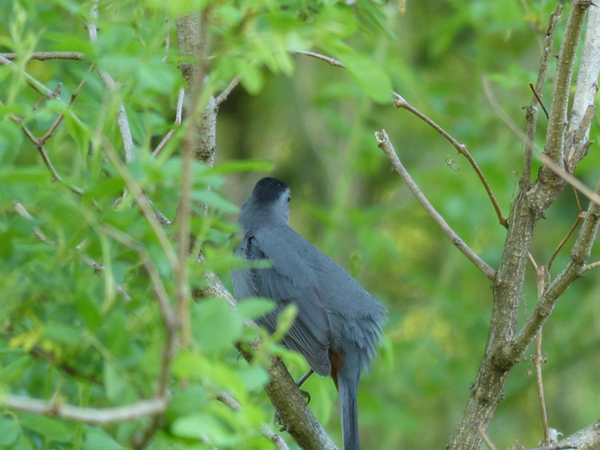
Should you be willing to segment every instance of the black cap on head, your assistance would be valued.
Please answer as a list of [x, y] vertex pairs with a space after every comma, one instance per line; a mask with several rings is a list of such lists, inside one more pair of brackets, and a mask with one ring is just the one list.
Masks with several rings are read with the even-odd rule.
[[275, 202], [281, 195], [283, 192], [290, 188], [283, 182], [275, 178], [270, 177], [266, 177], [257, 182], [252, 192], [252, 196], [254, 201], [259, 204], [265, 204]]

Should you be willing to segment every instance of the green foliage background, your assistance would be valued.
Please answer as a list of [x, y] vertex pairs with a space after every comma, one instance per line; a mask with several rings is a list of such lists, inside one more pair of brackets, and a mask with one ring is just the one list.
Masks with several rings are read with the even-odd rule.
[[[126, 186], [101, 150], [106, 143], [122, 148], [116, 122], [118, 99], [107, 94], [95, 71], [85, 78], [91, 61], [111, 74], [119, 84], [134, 139], [136, 160], [127, 167], [159, 211], [173, 219], [180, 190], [182, 127], [156, 159], [149, 154], [172, 127], [178, 91], [183, 83], [178, 67], [174, 18], [209, 6], [210, 92], [216, 94], [239, 72], [243, 80], [219, 110], [215, 169], [194, 165], [194, 198], [210, 205], [209, 217], [194, 219], [193, 230], [206, 245], [206, 267], [189, 262], [194, 288], [202, 285], [202, 275], [212, 269], [229, 285], [228, 270], [238, 264], [231, 255], [237, 210], [257, 180], [268, 173], [285, 180], [292, 188], [291, 225], [351, 272], [391, 310], [381, 357], [362, 383], [359, 400], [362, 445], [367, 449], [443, 448], [461, 416], [486, 341], [491, 305], [491, 283], [456, 250], [389, 168], [390, 164], [376, 145], [374, 132], [385, 128], [410, 174], [453, 229], [494, 268], [499, 263], [505, 234], [475, 173], [447, 142], [421, 120], [392, 106], [391, 87], [470, 149], [495, 192], [504, 214], [508, 215], [522, 161], [522, 146], [490, 109], [481, 89], [481, 78], [488, 75], [501, 106], [520, 125], [531, 96], [527, 83], [536, 79], [544, 28], [556, 1], [409, 1], [402, 16], [397, 5], [357, 0], [353, 8], [339, 1], [175, 1], [139, 0], [99, 2], [99, 41], [90, 44], [84, 24], [89, 18], [90, 2], [26, 0], [0, 3], [0, 52], [18, 52], [16, 67], [0, 67], [0, 391], [91, 407], [122, 406], [153, 395], [156, 388], [165, 333], [149, 280], [135, 250], [119, 244], [105, 232], [108, 226], [126, 233], [150, 253], [170, 294], [175, 293], [175, 280], [156, 237], [129, 196], [113, 207]], [[251, 337], [241, 320], [258, 315], [261, 304], [232, 311], [221, 300], [209, 299], [192, 305], [193, 346], [175, 356], [171, 389], [173, 399], [164, 425], [148, 448], [210, 448], [270, 448], [271, 444], [256, 432], [257, 425], [271, 420], [273, 411], [262, 389], [267, 377], [263, 369], [238, 360], [232, 341]], [[595, 377], [599, 364], [600, 320], [598, 275], [591, 271], [565, 294], [544, 329], [544, 379], [551, 426], [567, 434], [596, 421], [600, 400]], [[0, 410], [0, 445], [13, 449], [53, 448], [126, 449], [144, 420], [99, 428], [5, 409]], [[529, 362], [521, 362], [514, 369], [488, 434], [500, 449], [517, 440], [531, 448], [543, 437], [536, 390]], [[546, 263], [579, 214], [572, 192], [567, 188], [538, 227], [532, 252], [539, 264]], [[24, 123], [37, 136], [44, 135], [83, 78], [87, 81], [45, 148], [61, 177], [86, 191], [82, 197], [52, 179], [35, 148], [9, 115], [25, 116]], [[308, 383], [313, 411], [341, 446], [341, 436], [335, 390], [330, 380], [313, 378]], [[22, 69], [52, 89], [61, 81], [60, 100], [48, 100], [32, 111], [40, 96], [25, 84]], [[32, 51], [85, 51], [86, 61], [26, 61]], [[575, 175], [593, 187], [600, 175], [598, 152], [594, 145]], [[244, 409], [236, 414], [213, 398], [222, 388], [236, 398]], [[523, 297], [523, 318], [536, 302], [535, 279], [531, 273]], [[294, 52], [312, 50], [340, 59], [348, 70]], [[287, 354], [291, 371], [299, 376], [307, 364]], [[31, 221], [15, 213], [15, 199], [31, 213]], [[554, 263], [556, 274], [569, 257], [564, 249]], [[33, 236], [38, 228], [54, 242], [49, 246]], [[91, 258], [106, 268], [98, 274], [85, 263]], [[169, 20], [170, 49], [165, 52], [165, 17]], [[281, 351], [265, 336], [264, 351]], [[130, 301], [118, 293], [117, 284], [127, 292]], [[547, 83], [544, 98], [550, 98], [552, 83]], [[545, 118], [540, 113], [539, 130], [544, 130]]]

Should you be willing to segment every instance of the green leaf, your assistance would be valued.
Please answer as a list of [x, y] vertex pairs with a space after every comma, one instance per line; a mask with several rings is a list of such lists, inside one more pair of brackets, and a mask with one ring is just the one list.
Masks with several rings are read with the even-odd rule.
[[14, 443], [18, 438], [20, 433], [20, 429], [18, 423], [11, 417], [0, 417], [0, 445], [10, 445]]
[[331, 47], [331, 52], [333, 56], [342, 62], [358, 86], [373, 100], [378, 103], [385, 104], [389, 104], [393, 101], [391, 80], [380, 65], [366, 56], [356, 52], [348, 47], [340, 45], [336, 45]]
[[192, 320], [193, 334], [196, 341], [200, 348], [208, 352], [212, 352], [226, 348], [238, 339], [242, 331], [242, 320], [238, 312], [234, 310], [222, 299], [207, 299], [193, 305], [192, 314]]
[[192, 198], [197, 201], [214, 208], [224, 213], [229, 214], [234, 214], [239, 212], [239, 208], [234, 204], [227, 200], [215, 191], [203, 189], [197, 189], [192, 192]]
[[246, 318], [255, 319], [262, 316], [271, 311], [275, 308], [275, 304], [273, 300], [255, 297], [251, 297], [243, 300], [238, 303], [238, 310], [243, 317]]
[[104, 365], [104, 378], [107, 396], [113, 403], [118, 403], [120, 399], [121, 401], [127, 390], [127, 383], [123, 379], [119, 373], [115, 370], [112, 364], [105, 360]]
[[214, 445], [220, 446], [231, 440], [231, 432], [215, 416], [201, 413], [197, 413], [178, 418], [173, 424], [170, 431], [175, 435], [181, 437], [195, 439], [200, 439], [208, 437]]
[[98, 428], [93, 428], [88, 432], [86, 433], [85, 450], [121, 450], [123, 447], [104, 431]]
[[64, 122], [69, 134], [74, 140], [81, 156], [85, 158], [88, 152], [90, 133], [85, 124], [76, 116], [70, 111], [65, 111]]
[[269, 172], [273, 170], [275, 166], [274, 162], [272, 161], [257, 159], [247, 159], [245, 160], [232, 160], [221, 163], [216, 166], [215, 167], [212, 172], [219, 174], [229, 174], [243, 172]]
[[65, 443], [71, 442], [72, 437], [67, 427], [59, 421], [42, 416], [32, 416], [21, 420], [21, 425], [24, 427], [29, 429], [42, 436], [58, 442]]

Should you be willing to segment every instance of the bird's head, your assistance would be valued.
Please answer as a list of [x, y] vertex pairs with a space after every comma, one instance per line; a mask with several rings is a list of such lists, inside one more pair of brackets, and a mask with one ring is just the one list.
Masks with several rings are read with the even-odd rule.
[[267, 177], [258, 181], [249, 197], [242, 206], [238, 222], [247, 229], [266, 224], [272, 225], [287, 224], [289, 219], [289, 202], [291, 198], [291, 192], [288, 186], [283, 182], [275, 178]]

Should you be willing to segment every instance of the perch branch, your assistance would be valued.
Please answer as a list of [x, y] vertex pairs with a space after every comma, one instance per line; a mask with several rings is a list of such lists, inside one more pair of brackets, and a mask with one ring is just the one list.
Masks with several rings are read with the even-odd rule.
[[375, 135], [379, 146], [390, 160], [394, 171], [401, 177], [413, 194], [436, 223], [444, 232], [453, 244], [490, 279], [494, 280], [495, 271], [467, 246], [450, 227], [444, 219], [429, 202], [412, 179], [401, 163], [384, 129], [380, 132], [376, 132]]

